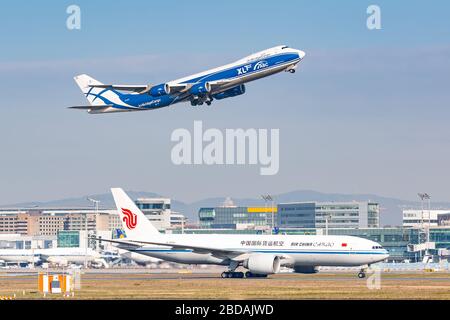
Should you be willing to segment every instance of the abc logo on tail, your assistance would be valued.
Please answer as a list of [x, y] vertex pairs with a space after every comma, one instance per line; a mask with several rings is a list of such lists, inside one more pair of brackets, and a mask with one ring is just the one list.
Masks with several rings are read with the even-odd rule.
[[123, 219], [123, 223], [124, 221], [128, 229], [130, 229], [130, 230], [135, 228], [137, 224], [137, 215], [133, 213], [128, 209], [126, 209], [122, 208], [122, 212], [124, 216]]

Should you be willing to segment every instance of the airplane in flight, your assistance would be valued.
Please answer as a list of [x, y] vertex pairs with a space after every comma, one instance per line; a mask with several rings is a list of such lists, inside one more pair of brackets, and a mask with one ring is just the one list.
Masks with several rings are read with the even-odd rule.
[[258, 52], [226, 65], [165, 83], [154, 85], [124, 85], [104, 84], [84, 74], [73, 77], [88, 100], [90, 105], [74, 106], [69, 108], [85, 110], [92, 114], [135, 111], [152, 110], [170, 106], [176, 103], [190, 101], [192, 107], [205, 104], [210, 105], [213, 100], [219, 100], [245, 94], [245, 83], [284, 71], [294, 73], [298, 64], [305, 56], [305, 52], [283, 45], [275, 47]]
[[[281, 267], [293, 268], [296, 273], [317, 273], [319, 266], [355, 266], [362, 267], [357, 277], [364, 278], [366, 269], [372, 264], [384, 260], [389, 256], [388, 251], [376, 242], [361, 238], [349, 236], [293, 235], [254, 235], [202, 234], [161, 234], [145, 216], [142, 212], [121, 188], [112, 188], [111, 191], [127, 237], [122, 239], [115, 239], [107, 240], [99, 238], [93, 238], [99, 241], [106, 241], [118, 243], [118, 247], [141, 254], [168, 261], [186, 264], [211, 264], [228, 266], [228, 270], [222, 273], [222, 278], [242, 278], [263, 277], [280, 272]], [[239, 266], [249, 270], [244, 273], [235, 271]]]

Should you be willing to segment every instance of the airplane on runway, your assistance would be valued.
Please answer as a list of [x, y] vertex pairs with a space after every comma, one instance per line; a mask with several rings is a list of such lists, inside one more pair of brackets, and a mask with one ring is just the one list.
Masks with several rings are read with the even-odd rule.
[[205, 103], [209, 106], [213, 100], [219, 100], [245, 94], [245, 83], [265, 77], [283, 71], [294, 73], [298, 63], [306, 56], [303, 51], [281, 45], [258, 52], [243, 58], [235, 62], [213, 69], [157, 85], [124, 85], [104, 84], [84, 74], [73, 77], [88, 100], [90, 105], [68, 107], [75, 109], [87, 110], [90, 114], [150, 110], [171, 106], [176, 103], [189, 101], [193, 107]]
[[[281, 235], [244, 235], [212, 234], [161, 234], [145, 216], [142, 212], [121, 188], [111, 188], [112, 192], [127, 238], [123, 239], [107, 240], [99, 238], [93, 239], [118, 243], [118, 246], [134, 252], [169, 261], [187, 264], [211, 264], [228, 266], [229, 270], [221, 274], [225, 278], [262, 277], [279, 272], [282, 266], [293, 268], [296, 273], [317, 273], [319, 266], [362, 266], [357, 276], [364, 279], [366, 267], [372, 264], [384, 260], [389, 256], [388, 251], [376, 242], [361, 238], [349, 236]], [[245, 273], [235, 271], [241, 266], [249, 270]]]
[[82, 248], [49, 248], [47, 249], [0, 249], [0, 260], [2, 260], [9, 264], [32, 263], [48, 262], [54, 264], [63, 265], [67, 265], [71, 263], [77, 263], [81, 264], [85, 262], [97, 262], [102, 263], [102, 256], [94, 250], [90, 248], [86, 250]]

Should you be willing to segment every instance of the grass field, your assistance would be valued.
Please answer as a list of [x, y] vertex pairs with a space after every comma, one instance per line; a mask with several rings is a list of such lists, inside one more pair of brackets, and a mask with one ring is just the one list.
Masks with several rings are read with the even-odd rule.
[[[221, 279], [218, 275], [209, 273], [200, 274], [178, 273], [152, 273], [130, 274], [121, 273], [113, 274], [83, 274], [81, 280], [82, 289], [75, 291], [75, 297], [64, 298], [60, 295], [48, 295], [46, 299], [177, 299], [450, 299], [450, 273], [434, 273], [419, 272], [415, 273], [381, 273], [380, 289], [368, 289], [366, 279], [358, 279], [354, 273], [321, 273], [309, 275], [285, 274], [273, 275], [266, 279]], [[43, 295], [37, 292], [37, 275], [14, 275], [0, 274], [0, 296], [12, 296], [16, 294], [16, 299], [42, 299]]]

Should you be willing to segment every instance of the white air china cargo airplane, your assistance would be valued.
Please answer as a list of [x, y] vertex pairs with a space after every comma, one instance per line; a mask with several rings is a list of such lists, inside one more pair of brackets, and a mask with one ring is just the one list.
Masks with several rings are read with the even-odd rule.
[[80, 263], [84, 263], [84, 261], [95, 261], [100, 258], [100, 254], [90, 248], [86, 250], [82, 248], [51, 248], [47, 249], [0, 249], [0, 260], [10, 263], [37, 263], [43, 261], [57, 264]]
[[209, 106], [214, 99], [219, 100], [240, 95], [245, 93], [245, 83], [265, 77], [283, 71], [294, 73], [298, 63], [304, 58], [305, 54], [302, 50], [292, 49], [287, 46], [281, 45], [255, 53], [232, 63], [196, 74], [157, 85], [120, 85], [104, 84], [84, 74], [74, 77], [76, 82], [89, 101], [89, 105], [83, 106], [74, 106], [69, 108], [86, 110], [92, 114], [133, 111], [151, 110], [169, 106], [179, 102], [189, 101], [193, 107], [205, 103]]
[[127, 238], [120, 240], [111, 240], [95, 239], [119, 243], [119, 247], [142, 254], [168, 261], [187, 264], [212, 264], [229, 266], [229, 270], [221, 274], [223, 278], [244, 278], [244, 273], [235, 271], [240, 265], [249, 270], [245, 273], [245, 277], [259, 277], [280, 272], [280, 266], [292, 267], [297, 273], [314, 273], [318, 271], [317, 266], [362, 266], [361, 270], [358, 275], [361, 278], [365, 277], [365, 267], [385, 259], [389, 256], [387, 250], [383, 249], [378, 243], [365, 239], [351, 236], [320, 236], [298, 235], [236, 235], [214, 234], [161, 234], [144, 215], [121, 188], [111, 188], [112, 192]]

